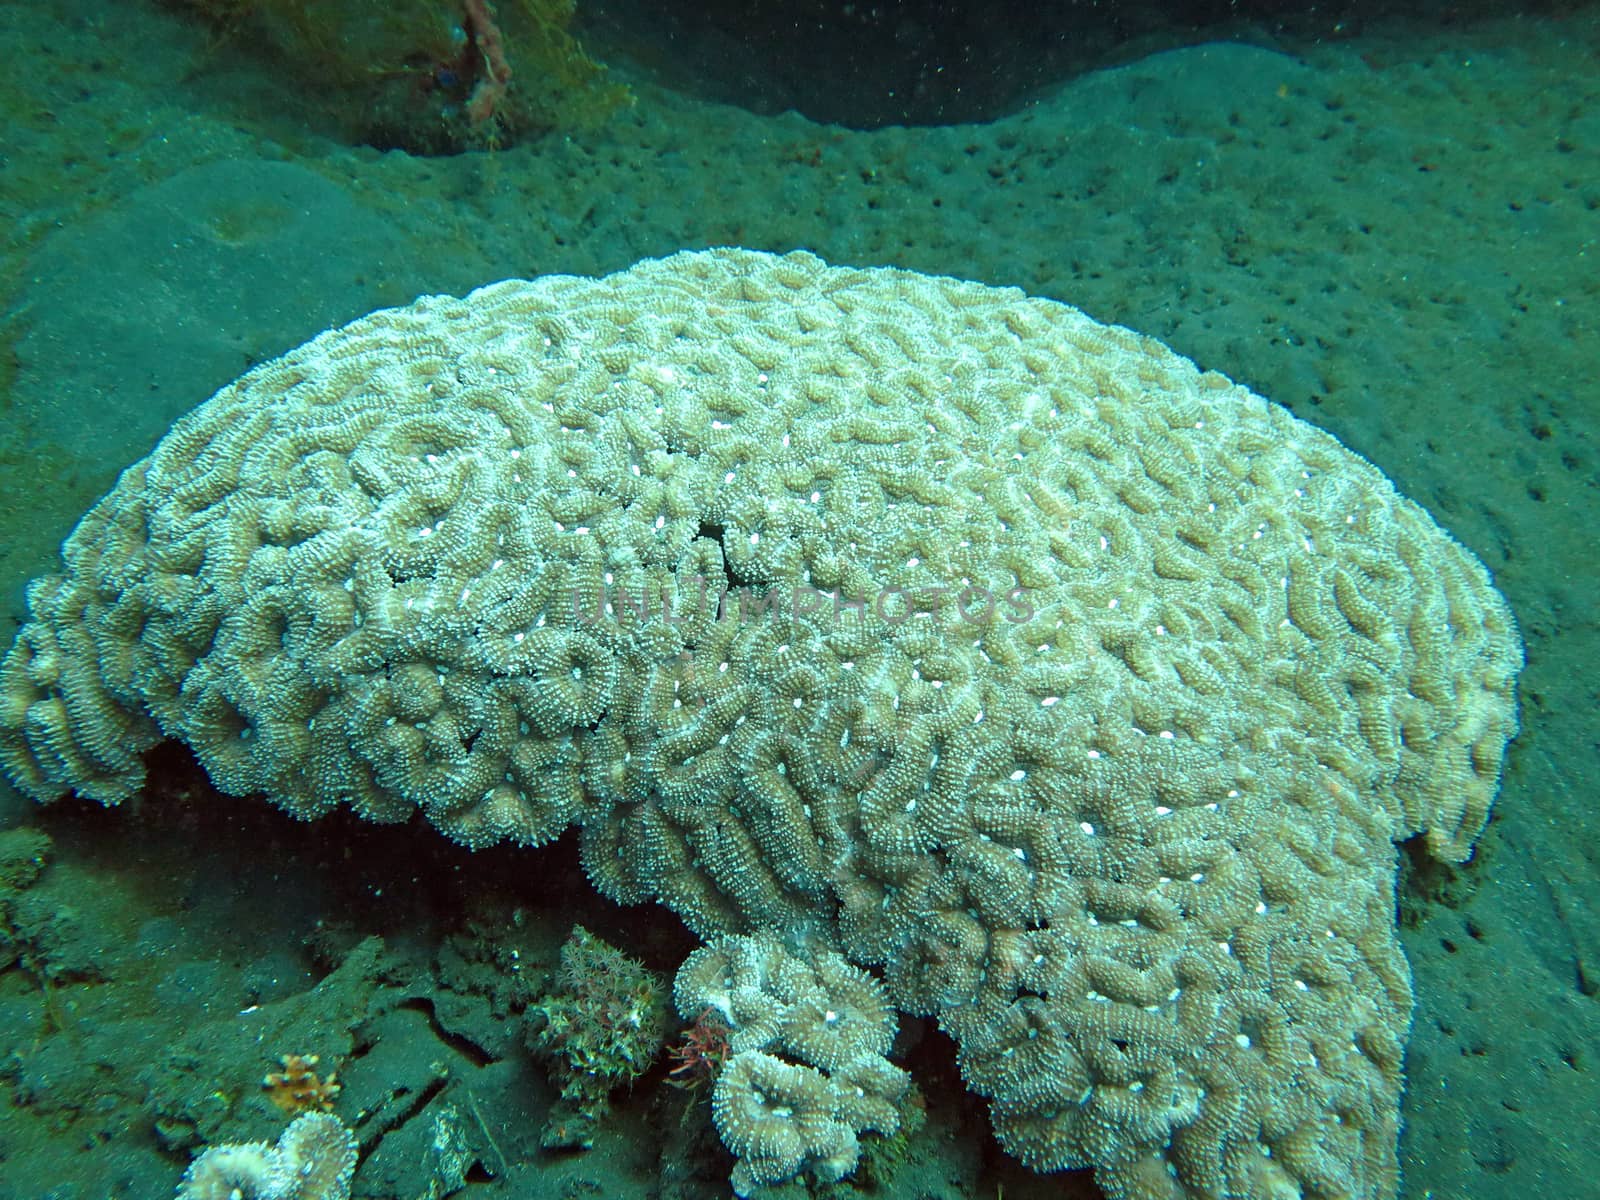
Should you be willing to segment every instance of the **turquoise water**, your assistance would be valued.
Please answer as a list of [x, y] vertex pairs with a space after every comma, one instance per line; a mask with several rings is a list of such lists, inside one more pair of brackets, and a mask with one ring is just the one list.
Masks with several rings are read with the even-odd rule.
[[[1515, 611], [1527, 645], [1520, 738], [1511, 747], [1495, 815], [1469, 864], [1449, 869], [1403, 855], [1398, 919], [1416, 990], [1400, 1151], [1406, 1198], [1586, 1194], [1600, 1037], [1595, 772], [1597, 464], [1594, 429], [1600, 239], [1600, 9], [1511, 10], [1167, 28], [1157, 15], [1083, 36], [1029, 55], [997, 36], [967, 55], [945, 50], [937, 10], [907, 15], [888, 33], [838, 20], [839, 78], [827, 79], [829, 28], [811, 28], [782, 67], [783, 33], [586, 9], [579, 33], [633, 100], [604, 119], [444, 157], [351, 143], [362, 95], [274, 57], [247, 31], [203, 26], [185, 6], [49, 1], [1, 7], [5, 242], [0, 352], [0, 581], [11, 637], [28, 579], [48, 572], [76, 519], [185, 412], [252, 366], [374, 309], [509, 277], [604, 273], [682, 249], [734, 244], [1012, 285], [1150, 335], [1318, 424], [1374, 463], [1488, 565]], [[451, 1175], [440, 1132], [459, 1137], [463, 1195], [725, 1195], [727, 1170], [701, 1098], [662, 1086], [665, 1063], [616, 1100], [590, 1151], [542, 1147], [554, 1092], [518, 1021], [578, 922], [669, 976], [694, 941], [663, 909], [619, 909], [592, 895], [572, 846], [466, 853], [419, 826], [376, 827], [344, 814], [304, 825], [253, 799], [224, 799], [171, 747], [156, 751], [149, 792], [112, 811], [70, 800], [42, 810], [0, 785], [3, 822], [48, 836], [5, 843], [0, 901], [0, 1197], [167, 1197], [202, 1144], [275, 1136], [283, 1121], [259, 1086], [281, 1055], [317, 1053], [345, 1084], [333, 1106], [362, 1142], [354, 1196], [417, 1196]], [[1097, 1195], [1087, 1175], [1032, 1177], [991, 1145], [981, 1103], [962, 1093], [948, 1042], [926, 1022], [904, 1021], [898, 1051], [925, 1097], [928, 1119], [895, 1166], [858, 1178], [859, 1189], [907, 1197]], [[814, 122], [786, 105], [841, 120], [855, 103], [870, 130]], [[873, 83], [878, 40], [904, 49]]]

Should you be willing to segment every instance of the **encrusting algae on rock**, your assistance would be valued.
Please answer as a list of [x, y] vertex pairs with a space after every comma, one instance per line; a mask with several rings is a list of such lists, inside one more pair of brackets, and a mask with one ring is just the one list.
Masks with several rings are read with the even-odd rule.
[[440, 154], [506, 146], [553, 131], [593, 127], [633, 102], [631, 93], [586, 52], [574, 34], [575, 0], [383, 0], [178, 0], [206, 20], [224, 41], [234, 39], [245, 53], [269, 58], [276, 71], [296, 80], [298, 96], [323, 110], [349, 139], [418, 154]]
[[[831, 954], [878, 980], [891, 1009], [936, 1018], [1005, 1148], [1036, 1171], [1088, 1166], [1115, 1197], [1392, 1197], [1411, 978], [1394, 929], [1395, 841], [1415, 836], [1439, 859], [1464, 860], [1487, 817], [1515, 712], [1521, 646], [1510, 611], [1481, 564], [1370, 465], [1325, 433], [1149, 339], [1011, 289], [729, 249], [677, 255], [605, 277], [512, 281], [373, 314], [259, 367], [189, 415], [86, 516], [64, 546], [62, 571], [30, 586], [31, 619], [0, 666], [0, 764], [39, 801], [71, 791], [115, 804], [144, 782], [143, 752], [165, 737], [187, 742], [221, 792], [266, 797], [308, 819], [343, 804], [376, 821], [427, 820], [466, 845], [548, 842], [577, 825], [586, 874], [612, 900], [665, 903], [704, 939], [781, 932], [786, 953]], [[743, 1069], [753, 1088], [792, 1089], [825, 1069], [757, 1048]], [[828, 1175], [850, 1158], [845, 1148], [799, 1147], [801, 1167]], [[745, 1157], [753, 1184], [797, 1159]], [[738, 1141], [733, 1097], [719, 1124]]]

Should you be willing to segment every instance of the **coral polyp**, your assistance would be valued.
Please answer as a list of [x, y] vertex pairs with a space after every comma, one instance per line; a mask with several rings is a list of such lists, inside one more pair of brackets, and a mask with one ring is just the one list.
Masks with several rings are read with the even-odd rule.
[[664, 983], [652, 971], [578, 925], [560, 951], [560, 964], [549, 990], [527, 1009], [530, 1047], [546, 1061], [561, 1096], [543, 1131], [544, 1145], [588, 1148], [608, 1107], [610, 1094], [651, 1067], [664, 1043], [667, 1014]]

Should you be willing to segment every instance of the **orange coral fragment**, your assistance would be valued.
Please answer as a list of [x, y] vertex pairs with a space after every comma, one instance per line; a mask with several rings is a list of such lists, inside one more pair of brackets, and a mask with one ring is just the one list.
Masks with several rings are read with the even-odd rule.
[[286, 1054], [280, 1057], [283, 1070], [268, 1073], [264, 1078], [262, 1085], [275, 1105], [285, 1113], [293, 1115], [314, 1111], [326, 1112], [331, 1110], [334, 1102], [343, 1086], [336, 1081], [336, 1071], [330, 1071], [326, 1079], [321, 1079], [313, 1068], [319, 1063], [319, 1055]]

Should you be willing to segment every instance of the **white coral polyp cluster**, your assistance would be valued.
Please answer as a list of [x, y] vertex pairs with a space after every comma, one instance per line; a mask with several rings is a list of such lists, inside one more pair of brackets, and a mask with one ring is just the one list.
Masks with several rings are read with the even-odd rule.
[[901, 1127], [900, 1106], [910, 1085], [909, 1076], [885, 1057], [894, 1038], [896, 1017], [880, 982], [824, 946], [786, 947], [774, 933], [725, 935], [693, 953], [679, 970], [673, 996], [680, 1015], [691, 1021], [710, 1009], [728, 1023], [730, 1057], [718, 1074], [712, 1096], [713, 1120], [737, 1162], [731, 1179], [735, 1193], [743, 1198], [806, 1174], [823, 1183], [850, 1176], [858, 1163], [860, 1133], [893, 1134]]
[[192, 1161], [177, 1189], [177, 1200], [347, 1200], [357, 1157], [355, 1137], [337, 1117], [323, 1113], [305, 1113], [288, 1125], [274, 1146], [263, 1142], [217, 1144], [205, 1150]]
[[88, 513], [65, 545], [63, 571], [30, 587], [31, 618], [0, 667], [0, 764], [31, 795], [124, 799], [143, 782], [142, 753], [162, 737], [186, 741], [222, 792], [265, 795], [303, 817], [344, 804], [377, 821], [424, 815], [463, 843], [545, 842], [576, 824], [586, 872], [608, 897], [668, 904], [701, 936], [797, 929], [880, 976], [894, 1008], [937, 1018], [1006, 1148], [1039, 1171], [1092, 1165], [1110, 1195], [1173, 1178], [1193, 1195], [1391, 1197], [1410, 977], [1393, 929], [1394, 840], [1420, 834], [1438, 857], [1464, 859], [1486, 818], [1515, 719], [1516, 627], [1484, 567], [1365, 461], [1286, 411], [1130, 332], [1020, 292], [901, 271], [831, 268], [811, 256], [716, 250], [647, 262], [606, 278], [515, 281], [373, 314], [258, 368], [187, 416]]

